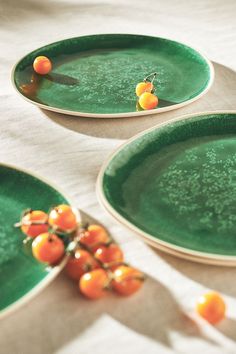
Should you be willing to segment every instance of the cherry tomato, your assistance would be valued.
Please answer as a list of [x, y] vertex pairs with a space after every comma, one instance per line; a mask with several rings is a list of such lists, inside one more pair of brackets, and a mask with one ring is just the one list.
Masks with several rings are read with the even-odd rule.
[[98, 225], [89, 225], [86, 231], [81, 234], [80, 237], [80, 242], [90, 248], [93, 248], [101, 244], [103, 244], [108, 243], [110, 239], [109, 235], [105, 229], [102, 226]]
[[39, 56], [37, 57], [36, 57], [33, 63], [33, 67], [35, 71], [36, 72], [41, 75], [43, 75], [47, 74], [51, 71], [52, 67], [52, 63], [51, 63], [50, 59], [45, 56]]
[[116, 268], [113, 273], [113, 277], [112, 286], [115, 291], [124, 296], [128, 296], [131, 295], [140, 289], [143, 284], [144, 279], [144, 275], [138, 270], [134, 268], [127, 266], [121, 265]]
[[151, 82], [145, 81], [147, 82], [141, 82], [137, 84], [136, 89], [136, 94], [138, 97], [142, 95], [145, 92], [151, 92], [154, 88], [153, 84]]
[[224, 301], [220, 294], [219, 294], [215, 292], [208, 292], [200, 297], [197, 302], [196, 309], [199, 314], [211, 324], [215, 324], [222, 320], [225, 316], [226, 306]]
[[46, 213], [40, 210], [33, 210], [28, 212], [22, 217], [21, 224], [21, 229], [23, 233], [30, 237], [34, 238], [40, 234], [48, 231], [48, 223], [47, 225], [48, 216]]
[[139, 98], [139, 103], [142, 109], [143, 108], [145, 110], [153, 109], [157, 107], [158, 103], [158, 99], [157, 96], [149, 92], [144, 92]]
[[52, 228], [56, 230], [60, 230], [63, 232], [71, 232], [77, 228], [78, 224], [78, 217], [76, 214], [75, 209], [68, 205], [61, 204], [52, 209], [49, 214], [49, 224]]
[[85, 250], [80, 249], [76, 250], [75, 255], [74, 257], [70, 257], [66, 266], [66, 270], [67, 274], [71, 279], [75, 280], [79, 280], [82, 275], [99, 267], [98, 263], [96, 261], [92, 255], [88, 252]]
[[85, 273], [80, 279], [79, 283], [79, 287], [82, 294], [87, 297], [91, 299], [97, 299], [106, 296], [108, 292], [109, 283], [110, 283], [109, 277], [106, 271], [105, 270], [100, 268], [101, 269], [96, 269], [90, 272]]
[[113, 243], [112, 243], [108, 245], [102, 245], [97, 248], [94, 254], [95, 258], [102, 262], [103, 263], [107, 264], [112, 263], [110, 264], [122, 262], [123, 260], [123, 253], [119, 246]]
[[62, 258], [65, 252], [65, 248], [63, 242], [57, 235], [48, 233], [43, 233], [35, 238], [33, 241], [32, 246], [32, 251], [35, 258], [39, 261], [44, 263], [48, 263], [52, 265], [58, 263]]

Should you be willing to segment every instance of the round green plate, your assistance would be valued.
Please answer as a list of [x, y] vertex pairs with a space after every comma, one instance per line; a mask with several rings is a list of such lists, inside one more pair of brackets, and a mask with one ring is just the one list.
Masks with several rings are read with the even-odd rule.
[[147, 242], [170, 252], [204, 262], [232, 264], [236, 265], [236, 112], [222, 112], [220, 113], [205, 113], [182, 118], [150, 129], [131, 139], [115, 152], [102, 168], [99, 175], [97, 187], [99, 199], [109, 212], [121, 222], [141, 234]]
[[[42, 108], [66, 114], [100, 118], [135, 116], [158, 113], [178, 108], [193, 102], [207, 92], [213, 82], [214, 72], [213, 66], [208, 59], [192, 48], [178, 42], [162, 38], [139, 35], [121, 34], [102, 34], [73, 38], [60, 41], [38, 49], [27, 55], [17, 63], [13, 71], [12, 80], [17, 90], [24, 98]], [[138, 108], [135, 92], [136, 85], [152, 72], [157, 72], [157, 78], [155, 82], [156, 92], [159, 98], [159, 105], [155, 110], [143, 111]], [[53, 69], [50, 74], [43, 76], [34, 73], [32, 66], [34, 59], [40, 55], [44, 55], [50, 58], [53, 64]]]
[[20, 215], [23, 210], [28, 208], [39, 209], [46, 211], [53, 205], [64, 203], [68, 204], [68, 200], [59, 192], [53, 187], [39, 178], [24, 171], [4, 164], [0, 164], [0, 263], [0, 318], [11, 312], [34, 296], [53, 280], [62, 268], [65, 262], [65, 259], [58, 265], [50, 269], [35, 260], [23, 246], [22, 242], [24, 237], [20, 230], [14, 227], [14, 224], [19, 221]]

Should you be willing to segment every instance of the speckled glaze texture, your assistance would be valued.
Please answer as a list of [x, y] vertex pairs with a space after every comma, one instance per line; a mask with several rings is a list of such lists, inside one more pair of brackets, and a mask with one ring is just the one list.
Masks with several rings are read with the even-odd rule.
[[236, 255], [236, 114], [214, 114], [194, 117], [169, 124], [152, 130], [132, 141], [117, 153], [107, 166], [103, 178], [103, 190], [105, 197], [111, 206], [123, 217], [141, 230], [160, 240], [191, 250], [220, 255]]
[[22, 243], [24, 237], [20, 230], [13, 226], [19, 219], [22, 211], [27, 208], [47, 210], [53, 205], [59, 204], [63, 202], [67, 202], [63, 196], [50, 186], [35, 177], [21, 171], [6, 166], [0, 165], [0, 311], [12, 304], [30, 291], [42, 280], [48, 275], [48, 271], [45, 266], [34, 260], [30, 252], [30, 248], [26, 249]]
[[[15, 68], [14, 81], [18, 90], [29, 99], [47, 106], [74, 112], [79, 112], [103, 114], [111, 114], [133, 112], [137, 111], [136, 104], [135, 87], [138, 82], [142, 81], [144, 77], [154, 71], [158, 73], [156, 83], [156, 93], [160, 99], [158, 108], [169, 106], [184, 102], [197, 96], [206, 88], [210, 80], [210, 69], [208, 64], [202, 56], [191, 48], [177, 42], [159, 38], [135, 35], [113, 34], [80, 37], [64, 40], [41, 48], [29, 54], [21, 60]], [[32, 67], [33, 60], [39, 55], [45, 55], [50, 58], [53, 64], [53, 70], [51, 74], [43, 76], [35, 74]]]

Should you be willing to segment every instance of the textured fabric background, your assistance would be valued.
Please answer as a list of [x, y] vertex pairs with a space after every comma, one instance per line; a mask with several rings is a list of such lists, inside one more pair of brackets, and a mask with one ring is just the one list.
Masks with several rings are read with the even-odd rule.
[[[56, 1], [44, 0], [0, 0], [0, 156], [0, 160], [30, 169], [52, 180], [74, 199], [77, 206], [106, 225], [124, 250], [127, 260], [150, 275], [142, 290], [136, 296], [126, 299], [114, 297], [95, 302], [89, 302], [79, 296], [73, 284], [62, 274], [45, 290], [32, 301], [0, 323], [0, 353], [5, 354], [99, 354], [110, 353], [114, 354], [169, 353], [190, 353], [213, 354], [236, 353], [236, 269], [201, 265], [178, 259], [156, 251], [144, 244], [132, 233], [113, 220], [98, 204], [95, 193], [95, 183], [99, 168], [108, 155], [126, 139], [148, 127], [183, 114], [209, 110], [236, 109], [236, 0], [187, 0], [143, 1], [110, 0], [92, 1], [60, 0]], [[136, 118], [99, 120], [69, 117], [43, 111], [29, 104], [16, 94], [10, 82], [10, 71], [15, 62], [28, 52], [47, 43], [72, 36], [109, 32], [140, 33], [167, 37], [185, 42], [205, 52], [214, 63], [216, 75], [215, 82], [209, 93], [200, 100], [189, 106], [166, 114]], [[215, 328], [191, 319], [195, 297], [210, 288], [223, 292], [228, 305], [228, 318]]]

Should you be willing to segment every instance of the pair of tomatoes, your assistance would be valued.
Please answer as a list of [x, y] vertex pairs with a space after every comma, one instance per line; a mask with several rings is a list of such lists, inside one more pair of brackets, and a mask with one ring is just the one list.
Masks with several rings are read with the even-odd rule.
[[[153, 93], [154, 91], [154, 87], [153, 82], [147, 81], [145, 78], [144, 81], [137, 84], [136, 89], [135, 91], [138, 98], [138, 103], [142, 109], [147, 110], [153, 109], [157, 107], [159, 100], [158, 102], [158, 97]], [[154, 73], [153, 80], [156, 76], [156, 73]]]
[[124, 265], [119, 265], [112, 271], [108, 269], [100, 268], [84, 273], [81, 277], [79, 281], [79, 287], [81, 292], [87, 297], [91, 299], [97, 299], [106, 296], [110, 290], [116, 291], [119, 295], [128, 296], [132, 295], [140, 289], [144, 280], [143, 274], [138, 270], [134, 268]]
[[65, 247], [61, 238], [55, 233], [60, 232], [72, 233], [77, 228], [78, 222], [78, 216], [75, 210], [68, 205], [60, 205], [50, 210], [49, 215], [40, 210], [31, 210], [26, 212], [21, 219], [21, 229], [24, 234], [33, 239], [32, 246], [32, 251], [34, 256], [38, 261], [48, 263], [53, 265], [59, 262], [65, 254]]

